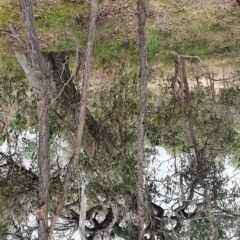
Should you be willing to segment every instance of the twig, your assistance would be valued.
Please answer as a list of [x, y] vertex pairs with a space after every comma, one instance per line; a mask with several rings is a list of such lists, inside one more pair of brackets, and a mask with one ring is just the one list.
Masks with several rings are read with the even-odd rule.
[[18, 42], [22, 45], [22, 47], [26, 48], [26, 44], [25, 43], [20, 36], [20, 33], [19, 35], [11, 24], [8, 24], [9, 30], [10, 28], [11, 36], [15, 38], [16, 38]]
[[[78, 44], [76, 51], [76, 59], [71, 75], [67, 82], [65, 83], [64, 84], [60, 92], [59, 93], [52, 101], [49, 105], [49, 107], [60, 97], [68, 83], [72, 80], [75, 74], [76, 74], [80, 64], [79, 61], [79, 46]], [[67, 61], [66, 62], [67, 64]], [[61, 74], [62, 76], [62, 73]]]
[[224, 81], [233, 80], [236, 78], [240, 77], [240, 74], [237, 74], [231, 77], [219, 79], [214, 79], [209, 75], [211, 74], [207, 74], [208, 78], [213, 81], [216, 82]]
[[169, 219], [167, 219], [169, 226], [170, 224], [170, 229], [172, 232], [176, 240], [177, 239], [178, 240], [178, 238], [174, 229]]
[[171, 51], [172, 54], [178, 57], [189, 58], [194, 59], [192, 58], [197, 58], [198, 59], [201, 64], [202, 62], [202, 61], [200, 57], [196, 55], [197, 56], [188, 55], [184, 55], [180, 54], [175, 51]]

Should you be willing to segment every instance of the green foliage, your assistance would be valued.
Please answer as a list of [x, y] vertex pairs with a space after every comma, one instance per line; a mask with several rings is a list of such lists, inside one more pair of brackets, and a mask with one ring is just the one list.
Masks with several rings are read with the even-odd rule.
[[232, 152], [234, 164], [235, 163], [239, 168], [240, 164], [240, 133], [238, 129], [234, 132], [233, 136], [233, 140], [232, 141], [233, 147]]
[[167, 65], [171, 63], [172, 63], [173, 57], [173, 55], [169, 52], [172, 50], [172, 46], [169, 45], [169, 40], [171, 36], [167, 30], [165, 31], [159, 30], [155, 23], [154, 22], [149, 20], [147, 25], [148, 25], [147, 47], [148, 56], [148, 60], [151, 64], [155, 64], [160, 62]]
[[23, 145], [22, 143], [22, 145], [24, 152], [29, 159], [31, 159], [32, 163], [31, 162], [32, 169], [33, 171], [35, 167], [36, 168], [37, 163], [38, 159], [38, 151], [35, 139], [34, 140], [34, 141], [31, 140], [26, 137], [23, 137], [22, 140]]
[[[200, 56], [203, 59], [210, 58], [217, 55], [219, 57], [226, 56], [236, 58], [239, 54], [239, 44], [237, 44], [238, 38], [236, 34], [238, 24], [239, 13], [228, 8], [226, 11], [218, 11], [212, 6], [203, 1], [195, 5], [192, 1], [184, 0], [180, 1], [162, 1], [160, 4], [162, 10], [167, 17], [163, 25], [158, 23], [155, 18], [148, 18], [148, 63], [155, 64], [159, 61], [163, 64], [169, 66], [173, 58], [171, 51], [175, 50], [183, 54], [192, 54]], [[40, 37], [43, 41], [44, 51], [65, 51], [76, 47], [77, 44], [84, 46], [86, 41], [86, 23], [88, 20], [89, 7], [87, 1], [79, 0], [74, 1], [70, 0], [55, 2], [46, 2], [38, 1], [34, 3], [35, 21]], [[106, 68], [118, 67], [123, 63], [127, 61], [135, 64], [138, 58], [137, 29], [136, 23], [130, 27], [133, 29], [126, 29], [127, 21], [119, 18], [115, 18], [110, 20], [99, 20], [96, 32], [96, 40], [94, 50], [94, 61], [98, 67], [100, 66]], [[17, 3], [12, 0], [2, 6], [0, 10], [0, 25], [7, 29], [6, 23], [13, 22], [17, 24], [20, 22], [20, 15]], [[12, 54], [5, 51], [2, 51], [1, 56], [5, 55], [5, 61], [1, 61], [4, 69], [12, 63], [7, 61]], [[4, 45], [3, 49], [7, 49], [7, 44], [0, 43]], [[234, 33], [234, 39], [228, 36]], [[198, 4], [203, 8], [199, 10]], [[228, 17], [223, 17], [225, 13]]]
[[[119, 38], [114, 40], [109, 45], [106, 39], [97, 39], [94, 49], [94, 57], [95, 55], [99, 59], [97, 63], [95, 63], [99, 66], [103, 66], [105, 69], [110, 68], [118, 66], [125, 62], [128, 57], [127, 56], [126, 50], [130, 52], [132, 52], [134, 48], [132, 47], [137, 43], [123, 38]], [[129, 57], [131, 56], [129, 53]]]
[[[19, 224], [25, 220], [27, 216], [30, 211], [28, 209], [29, 204], [31, 201], [31, 204], [35, 204], [32, 200], [32, 195], [30, 194], [29, 193], [26, 199], [25, 194], [21, 193], [22, 190], [19, 189], [19, 183], [15, 180], [18, 180], [9, 176], [9, 179], [1, 180], [0, 183], [0, 210], [2, 214], [2, 216], [0, 220], [0, 235], [2, 239], [6, 239], [6, 233], [9, 232], [10, 228], [12, 229], [14, 227], [15, 223]], [[1, 172], [1, 177], [5, 174]]]
[[135, 232], [131, 229], [129, 227], [129, 229], [126, 227], [115, 227], [114, 229], [114, 233], [119, 237], [124, 238], [122, 239], [128, 240], [137, 239], [137, 232]]
[[19, 76], [22, 75], [22, 70], [18, 62], [17, 61], [16, 56], [10, 52], [11, 51], [7, 50], [8, 46], [8, 43], [2, 38], [0, 38], [0, 45], [2, 49], [2, 51], [0, 55], [0, 66], [1, 78], [4, 76], [8, 78], [12, 78], [14, 74], [14, 78]]
[[[164, 64], [169, 65], [172, 58], [170, 52], [174, 50], [182, 54], [189, 55], [197, 55], [203, 59], [211, 59], [213, 55], [215, 59], [220, 57], [225, 56], [236, 58], [239, 51], [239, 45], [235, 45], [235, 38], [228, 37], [231, 32], [235, 32], [236, 21], [239, 17], [239, 13], [236, 12], [232, 13], [230, 9], [228, 13], [228, 18], [225, 17], [226, 12], [217, 11], [216, 8], [207, 4], [203, 0], [197, 3], [202, 6], [202, 10], [196, 9], [193, 2], [184, 0], [186, 1], [162, 1], [161, 5], [165, 6], [165, 22], [162, 24], [157, 24], [153, 20], [148, 21], [148, 29], [149, 27], [148, 39], [149, 61], [155, 62], [157, 58]], [[167, 11], [170, 7], [171, 11]]]
[[238, 90], [232, 87], [229, 88], [221, 89], [220, 94], [220, 102], [225, 105], [231, 107], [237, 107], [238, 103], [237, 98], [238, 100], [238, 94], [239, 96]]
[[7, 1], [7, 4], [1, 4], [0, 13], [0, 25], [2, 26], [10, 22], [19, 22], [20, 20], [20, 14], [19, 7], [17, 1], [11, 0]]
[[71, 35], [67, 35], [64, 37], [56, 37], [55, 40], [55, 44], [47, 48], [47, 51], [52, 52], [63, 52], [69, 49], [72, 49], [76, 47], [76, 46], [79, 42], [79, 38], [73, 34], [69, 34]]
[[59, 128], [59, 123], [58, 121], [59, 119], [55, 112], [51, 111], [53, 112], [50, 112], [50, 117], [49, 115], [50, 120], [49, 131], [50, 136], [50, 140], [54, 140], [53, 139], [57, 134], [60, 129]]
[[[66, 1], [55, 3], [38, 1], [34, 3], [34, 10], [35, 24], [37, 29], [44, 48], [48, 51], [65, 51], [76, 47], [77, 43], [81, 43], [85, 40], [85, 35], [82, 27], [76, 24], [74, 19], [88, 12], [88, 6], [87, 1], [83, 1], [78, 3], [71, 1]], [[0, 9], [0, 26], [6, 29], [8, 28], [7, 23], [14, 23], [14, 25], [18, 25], [20, 21], [20, 14], [19, 7], [16, 1], [9, 1], [8, 4], [4, 4]], [[8, 45], [1, 39], [0, 45], [4, 50], [0, 55], [2, 59], [0, 67], [5, 70], [10, 64], [13, 60], [11, 59], [12, 53], [8, 52]], [[22, 28], [19, 32], [23, 33]], [[8, 59], [12, 61], [8, 63]], [[14, 58], [14, 59], [16, 63], [16, 58]]]
[[[193, 114], [193, 129], [199, 145], [198, 148], [206, 148], [212, 151], [212, 158], [217, 155], [222, 156], [229, 153], [230, 149], [233, 149], [236, 135], [235, 126], [230, 116], [222, 115], [223, 108], [219, 108], [218, 113], [214, 112], [212, 108], [212, 101], [207, 91], [202, 91], [198, 93], [191, 93], [191, 107]], [[170, 100], [168, 104], [163, 107], [157, 107], [157, 111], [149, 117], [147, 135], [151, 143], [150, 144], [163, 146], [167, 148], [174, 148], [181, 152], [184, 148], [185, 150], [187, 146], [192, 145], [192, 141], [189, 136], [189, 125], [187, 116], [188, 108], [184, 103], [179, 102], [174, 105]]]
[[79, 165], [83, 167], [86, 172], [94, 172], [97, 176], [97, 180], [89, 184], [88, 191], [88, 195], [94, 198], [100, 195], [105, 199], [114, 199], [121, 195], [135, 195], [136, 191], [136, 167], [135, 150], [136, 127], [138, 112], [138, 103], [139, 99], [138, 92], [138, 73], [137, 69], [131, 69], [129, 70], [127, 66], [120, 69], [111, 87], [104, 85], [99, 92], [97, 90], [90, 94], [90, 103], [93, 108], [94, 106], [94, 114], [101, 127], [101, 131], [109, 135], [114, 148], [110, 158], [104, 153], [99, 152], [94, 161], [85, 155], [82, 155]]
[[[137, 188], [136, 169], [136, 145], [138, 110], [139, 102], [138, 83], [139, 79], [137, 29], [126, 29], [127, 21], [116, 18], [110, 21], [102, 19], [98, 21], [93, 57], [94, 66], [110, 76], [111, 82], [104, 81], [102, 85], [94, 82], [90, 94], [89, 107], [99, 125], [99, 136], [108, 135], [114, 149], [112, 154], [99, 151], [93, 160], [83, 152], [75, 171], [71, 178], [66, 199], [70, 204], [79, 198], [78, 168], [94, 176], [87, 188], [89, 204], [114, 202], [120, 195], [132, 198], [136, 193]], [[169, 86], [161, 86], [162, 95], [155, 90], [148, 95], [148, 109], [146, 127], [147, 136], [152, 146], [163, 146], [181, 154], [192, 148], [192, 140], [190, 136], [188, 113], [191, 108], [193, 117], [193, 130], [198, 142], [198, 148], [205, 150], [206, 163], [204, 175], [204, 186], [206, 191], [210, 192], [215, 202], [219, 199], [226, 196], [226, 192], [218, 190], [223, 186], [223, 178], [216, 179], [215, 162], [233, 151], [240, 153], [240, 136], [236, 129], [233, 117], [225, 114], [225, 108], [230, 107], [235, 111], [238, 105], [236, 100], [239, 91], [234, 88], [225, 89], [220, 91], [220, 105], [213, 107], [213, 102], [209, 90], [204, 88], [197, 92], [191, 89], [191, 100], [190, 104], [180, 100], [173, 101]], [[147, 47], [148, 53], [148, 64], [153, 65], [158, 64], [169, 65], [173, 60], [172, 49], [184, 54], [193, 54], [205, 58], [239, 51], [239, 46], [225, 34], [229, 29], [225, 22], [218, 22], [218, 15], [210, 5], [208, 11], [204, 16], [195, 11], [189, 0], [180, 1], [161, 1], [162, 6], [172, 7], [176, 3], [176, 10], [163, 8], [169, 18], [165, 26], [156, 23], [154, 18], [148, 21]], [[88, 7], [85, 0], [66, 0], [55, 4], [35, 1], [35, 18], [39, 36], [49, 43], [46, 47], [47, 51], [61, 52], [74, 48], [79, 42], [83, 49], [86, 41], [86, 26]], [[66, 170], [65, 166], [72, 152], [71, 142], [73, 135], [55, 112], [51, 111], [50, 116], [51, 170], [51, 195], [53, 203], [59, 193], [62, 177]], [[1, 210], [6, 216], [0, 223], [0, 232], [9, 230], [12, 215], [19, 222], [23, 221], [29, 211], [24, 204], [29, 193], [17, 196], [22, 186], [17, 177], [13, 176], [9, 182], [1, 180], [0, 189]], [[0, 96], [1, 106], [9, 106], [18, 103], [25, 105], [28, 101], [29, 88], [25, 77], [12, 73], [14, 77], [3, 75], [0, 79]], [[220, 239], [224, 237], [224, 233], [221, 229], [221, 223], [217, 222], [213, 226], [206, 214], [199, 219], [190, 222], [187, 231], [181, 233], [187, 237], [191, 235], [195, 239], [206, 239], [214, 229], [215, 239]], [[30, 128], [37, 132], [36, 114], [32, 112], [30, 104], [24, 110], [24, 106], [17, 107], [15, 116], [10, 123], [11, 133], [16, 129], [18, 139], [19, 133]], [[34, 173], [38, 173], [37, 161], [38, 153], [36, 141], [23, 136], [21, 150], [31, 161], [31, 169]], [[16, 3], [12, 2], [0, 9], [0, 23], [3, 27], [10, 20], [14, 22], [20, 19], [19, 11], [15, 8]], [[115, 233], [125, 239], [136, 239], [135, 232], [131, 228], [115, 228]], [[4, 52], [1, 56], [6, 60], [2, 65], [10, 71], [11, 59], [9, 52]], [[237, 24], [236, 17], [228, 21], [231, 27]], [[15, 15], [10, 18], [5, 13], [10, 10]], [[37, 205], [31, 195], [28, 202]], [[20, 203], [13, 208], [13, 200]], [[57, 142], [61, 135], [61, 147]], [[6, 213], [8, 209], [12, 209], [12, 213]], [[129, 212], [133, 212], [129, 203]], [[239, 153], [235, 157], [239, 161]], [[68, 144], [64, 145], [65, 139]]]
[[29, 87], [26, 81], [24, 76], [22, 74], [20, 75], [16, 75], [12, 77], [10, 76], [1, 74], [0, 77], [0, 101], [2, 106], [10, 106], [17, 103], [22, 103], [26, 98], [28, 90], [29, 92]]
[[27, 122], [26, 118], [19, 113], [17, 112], [15, 116], [15, 120], [14, 118], [10, 123], [10, 128], [15, 129], [15, 128], [18, 129], [26, 129], [27, 127]]
[[215, 240], [222, 239], [226, 239], [226, 235], [221, 226], [221, 224], [218, 219], [217, 221], [215, 220], [210, 222], [208, 218], [204, 218], [204, 215], [203, 217], [194, 221], [191, 221], [188, 227], [188, 228], [187, 232], [183, 233], [182, 232], [183, 236], [186, 234], [186, 238], [182, 238], [185, 239], [190, 236], [195, 239], [204, 240], [206, 239], [206, 236], [211, 236], [211, 239]]
[[50, 39], [50, 43], [51, 44], [47, 43], [47, 51], [52, 51], [57, 52], [66, 51], [75, 47], [76, 47], [77, 43], [83, 44], [85, 36], [85, 31], [82, 26], [78, 25], [75, 19], [84, 14], [88, 11], [88, 5], [85, 3], [78, 4], [71, 2], [64, 1], [63, 3], [54, 5], [50, 3], [43, 7], [45, 9], [44, 13], [36, 11], [36, 26], [42, 34], [46, 37]]
[[[124, 123], [129, 121], [131, 118], [132, 124], [135, 124], [137, 113], [139, 96], [138, 95], [138, 72], [136, 68], [128, 68], [128, 65], [126, 66], [123, 65], [118, 71], [115, 76], [111, 87], [106, 86], [106, 88], [103, 87], [99, 92], [95, 92], [93, 98], [94, 103], [94, 107], [97, 111], [95, 113], [101, 121], [106, 120], [106, 116], [109, 121], [103, 123], [108, 124], [121, 124], [120, 127], [124, 127]], [[128, 141], [127, 138], [124, 140]]]

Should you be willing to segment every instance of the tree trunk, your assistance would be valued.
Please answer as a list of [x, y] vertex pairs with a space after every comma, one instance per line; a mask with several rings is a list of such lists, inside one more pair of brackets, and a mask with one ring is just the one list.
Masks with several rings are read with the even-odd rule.
[[81, 176], [81, 181], [80, 202], [80, 206], [79, 223], [79, 231], [80, 239], [82, 240], [86, 240], [85, 230], [86, 218], [87, 200], [86, 191], [86, 187], [88, 184], [88, 179], [86, 173], [83, 171], [80, 172]]
[[145, 4], [144, 0], [137, 0], [138, 12], [139, 37], [140, 57], [140, 90], [139, 116], [138, 123], [138, 133], [137, 156], [137, 160], [138, 190], [138, 196], [137, 200], [138, 212], [138, 240], [144, 240], [144, 219], [145, 215], [144, 208], [144, 183], [143, 170], [144, 148], [144, 128], [146, 111], [147, 91], [147, 62], [146, 39], [146, 17]]
[[40, 171], [39, 186], [39, 208], [37, 212], [38, 216], [38, 239], [46, 240], [48, 235], [48, 206], [49, 198], [50, 176], [50, 172], [49, 137], [49, 121], [48, 102], [49, 98], [48, 91], [48, 79], [45, 66], [43, 61], [43, 57], [40, 51], [39, 46], [38, 37], [35, 29], [34, 22], [34, 18], [31, 0], [19, 0], [19, 3], [22, 15], [23, 24], [25, 29], [27, 41], [28, 63], [30, 70], [29, 75], [31, 75], [34, 80], [32, 83], [37, 99], [37, 113], [39, 125], [39, 167]]
[[184, 60], [182, 56], [178, 55], [178, 66], [179, 70], [180, 80], [183, 84], [184, 88], [186, 105], [187, 107], [187, 116], [189, 127], [190, 135], [192, 143], [194, 147], [194, 149], [196, 149], [198, 148], [198, 144], [197, 139], [194, 133], [193, 123], [193, 119], [192, 108], [190, 102], [191, 98], [190, 96], [190, 92], [188, 84], [188, 81], [186, 73], [185, 65]]
[[[55, 110], [61, 109], [60, 116], [63, 115], [68, 117], [68, 125], [71, 131], [75, 133], [77, 131], [78, 123], [76, 120], [78, 118], [79, 108], [78, 110], [79, 103], [81, 99], [81, 95], [78, 91], [73, 81], [68, 81], [71, 74], [68, 66], [67, 57], [70, 53], [69, 52], [57, 53], [44, 53], [45, 61], [47, 64], [49, 73], [51, 76], [51, 81], [50, 85], [51, 93], [51, 99], [53, 99], [58, 95], [57, 102], [61, 107]], [[94, 157], [98, 151], [103, 151], [107, 153], [111, 152], [113, 148], [111, 142], [109, 138], [110, 134], [100, 131], [100, 126], [91, 113], [87, 107], [86, 110], [86, 119], [84, 129], [84, 138], [82, 144], [82, 146], [87, 153], [90, 157]], [[58, 94], [61, 92], [61, 95]]]
[[[72, 53], [68, 52], [57, 53], [51, 52], [49, 53], [43, 53], [45, 64], [46, 62], [47, 71], [49, 78], [48, 87], [50, 95], [51, 101], [52, 101], [58, 96], [56, 105], [55, 103], [51, 106], [58, 112], [60, 108], [59, 116], [64, 118], [67, 116], [68, 125], [71, 131], [75, 133], [77, 129], [78, 125], [76, 120], [78, 116], [78, 106], [81, 96], [72, 80], [68, 82], [71, 72], [69, 68], [68, 61], [66, 61], [67, 57]], [[108, 154], [109, 154], [113, 151], [113, 147], [111, 141], [111, 134], [100, 130], [100, 126], [91, 113], [87, 107], [86, 112], [86, 124], [84, 128], [84, 138], [82, 144], [82, 146], [87, 153], [90, 157], [94, 157], [98, 151], [103, 151]], [[30, 84], [34, 86], [36, 81], [26, 54], [21, 52], [16, 52], [16, 56]], [[13, 28], [11, 28], [11, 32], [13, 35], [17, 35]], [[62, 93], [59, 95], [60, 91]]]
[[51, 240], [52, 238], [53, 230], [55, 226], [57, 218], [59, 214], [63, 207], [67, 189], [69, 180], [72, 172], [79, 158], [81, 147], [82, 141], [83, 129], [85, 121], [85, 116], [87, 105], [88, 91], [90, 72], [93, 43], [95, 31], [96, 22], [98, 9], [98, 0], [90, 0], [91, 8], [88, 35], [87, 45], [85, 55], [85, 66], [83, 75], [82, 92], [79, 110], [78, 128], [77, 131], [75, 145], [73, 154], [69, 162], [62, 186], [62, 190], [58, 197], [57, 205], [55, 209], [54, 215], [51, 222], [48, 239]]

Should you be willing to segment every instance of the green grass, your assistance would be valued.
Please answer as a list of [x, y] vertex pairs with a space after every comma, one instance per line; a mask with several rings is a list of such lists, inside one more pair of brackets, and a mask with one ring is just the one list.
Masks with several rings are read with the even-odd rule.
[[148, 61], [152, 64], [161, 63], [164, 65], [172, 64], [173, 56], [171, 56], [171, 51], [174, 50], [185, 55], [197, 55], [203, 60], [212, 58], [216, 59], [224, 57], [234, 58], [238, 57], [240, 49], [240, 45], [235, 43], [240, 42], [240, 34], [235, 34], [235, 37], [232, 36], [233, 32], [237, 32], [240, 14], [239, 12], [225, 11], [227, 12], [220, 12], [210, 5], [203, 6], [203, 9], [196, 11], [194, 7], [190, 5], [191, 1], [181, 1], [175, 4], [170, 1], [163, 1], [161, 4], [167, 6], [166, 11], [170, 9], [169, 14], [169, 26], [165, 29], [161, 26], [156, 26], [155, 21], [148, 21]]
[[72, 31], [77, 31], [76, 29], [78, 26], [74, 23], [74, 19], [79, 16], [83, 14], [88, 12], [88, 8], [86, 4], [80, 5], [72, 3], [66, 2], [64, 2], [59, 5], [50, 4], [46, 4], [44, 7], [44, 15], [40, 9], [36, 8], [35, 15], [35, 21], [37, 29], [43, 31], [47, 33], [52, 33], [52, 32], [65, 30]]
[[[203, 59], [228, 57], [233, 58], [238, 57], [240, 49], [240, 33], [239, 27], [240, 11], [234, 11], [230, 7], [225, 10], [219, 11], [203, 0], [197, 3], [202, 4], [202, 8], [196, 8], [197, 4], [192, 1], [186, 0], [177, 1], [169, 0], [161, 0], [162, 11], [169, 15], [169, 23], [165, 27], [157, 24], [154, 19], [148, 19], [147, 41], [148, 59], [148, 63], [152, 65], [160, 63], [164, 65], [168, 65], [172, 64], [173, 58], [171, 51], [175, 50], [182, 54], [190, 54], [197, 55]], [[44, 3], [38, 0], [34, 6], [35, 22], [37, 30], [40, 32], [42, 37], [50, 38], [52, 40], [46, 51], [65, 51], [74, 48], [79, 42], [84, 50], [86, 39], [86, 25], [83, 21], [87, 22], [87, 17], [82, 18], [83, 14], [87, 14], [89, 10], [87, 2], [81, 0], [77, 2], [69, 1], [62, 1], [58, 4]], [[94, 64], [98, 67], [105, 68], [114, 66], [115, 67], [119, 66], [126, 62], [134, 64], [138, 64], [138, 58], [137, 23], [132, 26], [128, 25], [128, 20], [116, 19], [112, 19], [100, 20], [97, 25], [93, 54]], [[12, 22], [19, 26], [21, 21], [19, 8], [16, 2], [12, 0], [0, 8], [0, 27], [7, 28], [7, 23]], [[12, 62], [11, 57], [6, 55], [13, 54], [6, 51], [6, 46], [1, 40], [0, 45], [5, 51], [2, 52], [0, 57], [5, 59], [0, 62], [0, 68], [6, 69]]]
[[[48, 39], [50, 38], [53, 44], [49, 45], [45, 51], [57, 51], [55, 52], [65, 51], [76, 47], [77, 43], [83, 44], [86, 37], [86, 31], [79, 25], [75, 23], [74, 19], [88, 12], [88, 6], [84, 0], [81, 4], [77, 4], [73, 2], [68, 2], [64, 1], [59, 4], [44, 3], [39, 1], [34, 4], [35, 25], [38, 32], [41, 33], [41, 37], [46, 38], [46, 43], [49, 43]], [[22, 38], [25, 38], [23, 29], [21, 23], [21, 17], [19, 7], [17, 1], [9, 0], [8, 4], [1, 6], [0, 11], [0, 28], [8, 30], [7, 23], [13, 23], [15, 27], [19, 27], [22, 34]], [[13, 69], [17, 64], [16, 58], [13, 52], [9, 51], [8, 44], [3, 36], [0, 40], [0, 46], [2, 50], [0, 54], [0, 70], [4, 71], [9, 69]]]
[[133, 40], [124, 38], [120, 36], [112, 41], [111, 43], [104, 38], [96, 39], [94, 47], [94, 54], [95, 64], [99, 66], [105, 66], [103, 67], [112, 66], [118, 66], [125, 62], [129, 62], [134, 61], [135, 58], [137, 54], [136, 52], [137, 50], [137, 42]]
[[77, 44], [81, 42], [78, 40], [82, 40], [75, 35], [71, 34], [70, 35], [63, 38], [64, 37], [59, 37], [55, 38], [55, 42], [54, 45], [51, 46], [46, 49], [45, 51], [50, 52], [62, 52], [71, 49], [76, 48]]
[[116, 19], [110, 22], [108, 21], [103, 21], [99, 22], [96, 31], [96, 35], [94, 45], [93, 53], [94, 61], [95, 65], [104, 68], [121, 66], [123, 63], [128, 62], [134, 63], [138, 57], [138, 44], [135, 30], [129, 33], [128, 33], [126, 28], [127, 22], [118, 20], [120, 19]]
[[12, 22], [19, 22], [20, 18], [20, 13], [19, 8], [17, 2], [19, 1], [9, 0], [7, 4], [2, 5], [0, 8], [0, 25], [7, 24], [5, 23]]

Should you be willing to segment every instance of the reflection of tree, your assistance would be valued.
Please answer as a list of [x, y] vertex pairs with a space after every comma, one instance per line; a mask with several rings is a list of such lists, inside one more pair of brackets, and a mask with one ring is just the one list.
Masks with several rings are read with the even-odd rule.
[[[183, 236], [188, 236], [194, 239], [203, 239], [211, 235], [215, 239], [224, 239], [225, 234], [224, 227], [235, 225], [239, 216], [239, 207], [235, 199], [239, 197], [239, 190], [235, 185], [230, 189], [225, 189], [229, 179], [222, 174], [224, 167], [221, 159], [228, 153], [235, 134], [228, 118], [220, 117], [221, 113], [216, 116], [211, 107], [211, 98], [207, 98], [204, 91], [196, 93], [189, 90], [189, 99], [185, 96], [180, 103], [174, 103], [174, 109], [165, 108], [163, 117], [156, 116], [157, 121], [162, 118], [169, 117], [170, 121], [164, 121], [165, 126], [160, 122], [148, 124], [149, 132], [154, 128], [154, 138], [149, 137], [151, 141], [161, 137], [162, 144], [174, 149], [176, 157], [171, 160], [172, 169], [164, 180], [154, 179], [154, 173], [150, 174], [145, 193], [147, 202], [146, 207], [145, 231], [153, 240], [155, 235], [160, 239], [177, 239]], [[124, 75], [115, 86], [108, 91], [98, 93], [102, 100], [96, 103], [101, 107], [94, 113], [101, 119], [108, 119], [101, 131], [109, 132], [106, 139], [115, 139], [111, 143], [117, 150], [105, 153], [104, 147], [95, 157], [96, 161], [92, 161], [88, 155], [83, 153], [79, 164], [84, 167], [91, 179], [87, 187], [88, 205], [86, 228], [86, 235], [88, 239], [95, 239], [99, 236], [112, 236], [117, 235], [127, 239], [137, 239], [136, 209], [137, 205], [135, 192], [136, 188], [134, 153], [131, 149], [135, 138], [135, 125], [137, 118], [137, 110], [128, 115], [130, 105], [134, 110], [137, 105], [137, 99], [133, 102], [132, 97], [137, 95], [136, 86], [136, 72], [129, 75]], [[35, 211], [31, 208], [35, 203], [37, 194], [38, 176], [36, 161], [28, 171], [22, 164], [21, 155], [18, 150], [22, 148], [11, 134], [10, 138], [12, 154], [2, 153], [3, 164], [0, 169], [7, 174], [2, 179], [1, 191], [5, 192], [6, 199], [10, 197], [12, 201], [8, 201], [15, 213], [22, 211], [21, 217], [15, 218], [15, 226], [20, 223], [22, 218]], [[66, 201], [60, 215], [62, 223], [57, 223], [55, 230], [57, 235], [61, 236], [61, 233], [77, 229], [79, 222], [79, 208], [78, 175], [75, 171], [71, 178]], [[64, 155], [56, 154], [52, 161], [51, 184], [51, 201], [55, 203], [65, 168], [61, 161], [65, 159]], [[35, 158], [36, 145], [35, 141], [25, 140], [26, 148], [30, 150], [31, 156]], [[51, 148], [53, 155], [61, 149], [66, 153], [70, 150], [64, 148], [53, 141]], [[25, 234], [22, 229], [13, 228], [12, 233], [21, 235]], [[26, 207], [15, 204], [19, 201], [23, 201], [28, 196]], [[29, 235], [36, 229], [27, 226]], [[71, 142], [67, 142], [67, 148], [71, 147]], [[183, 91], [186, 96], [187, 91], [184, 86]], [[99, 127], [99, 123], [95, 118], [97, 124], [93, 126]], [[113, 123], [116, 127], [111, 131]], [[64, 101], [63, 96], [58, 101]], [[186, 74], [182, 68], [182, 75]], [[200, 100], [204, 95], [206, 99]], [[55, 118], [58, 123], [60, 118]], [[185, 66], [182, 61], [181, 66]], [[165, 136], [161, 131], [165, 131]]]
[[[233, 194], [231, 189], [227, 189], [226, 185], [229, 181], [228, 177], [223, 176], [224, 165], [217, 156], [221, 156], [221, 151], [224, 151], [223, 147], [218, 146], [227, 143], [226, 139], [233, 137], [235, 133], [231, 129], [227, 130], [229, 126], [226, 125], [214, 115], [210, 115], [209, 122], [205, 121], [205, 130], [196, 124], [200, 123], [198, 118], [205, 117], [193, 111], [197, 108], [200, 111], [207, 112], [203, 109], [199, 108], [199, 105], [195, 106], [193, 96], [189, 90], [184, 61], [182, 57], [178, 56], [177, 66], [180, 82], [183, 82], [184, 101], [180, 103], [186, 115], [182, 115], [186, 122], [182, 126], [182, 131], [185, 136], [183, 140], [184, 152], [180, 157], [176, 158], [172, 168], [172, 175], [168, 175], [167, 179], [161, 181], [151, 182], [150, 187], [153, 199], [156, 198], [166, 201], [165, 205], [172, 209], [164, 217], [164, 223], [170, 230], [173, 239], [183, 236], [187, 233], [195, 239], [206, 239], [206, 236], [211, 236], [211, 239], [225, 239], [227, 233], [223, 230], [223, 226], [231, 226], [232, 222], [235, 222], [239, 214], [239, 207], [236, 203], [236, 199], [240, 194]], [[166, 189], [166, 194], [162, 194], [163, 189]], [[232, 187], [236, 193], [237, 186]], [[178, 135], [174, 135], [173, 138], [178, 137]], [[204, 108], [208, 107], [205, 104]]]
[[[70, 235], [79, 227], [79, 222], [83, 220], [87, 239], [108, 238], [118, 236], [128, 239], [137, 239], [138, 233], [136, 184], [136, 138], [137, 108], [139, 100], [137, 90], [138, 70], [122, 66], [117, 69], [114, 81], [109, 84], [98, 85], [99, 89], [92, 93], [89, 106], [86, 110], [86, 121], [81, 156], [69, 179], [68, 187], [62, 190], [63, 177], [66, 172], [66, 165], [69, 160], [75, 140], [79, 102], [82, 97], [79, 90], [79, 76], [77, 70], [80, 66], [82, 51], [76, 48], [76, 51], [62, 52], [49, 52], [41, 53], [47, 66], [50, 113], [50, 147], [51, 157], [49, 214], [53, 214], [59, 194], [62, 196], [66, 194], [66, 199], [62, 201], [62, 209], [57, 212], [61, 221], [57, 222], [53, 233], [60, 237]], [[228, 155], [238, 135], [234, 128], [232, 112], [236, 112], [236, 101], [238, 90], [234, 88], [222, 89], [217, 97], [214, 87], [214, 80], [209, 77], [211, 85], [208, 89], [201, 87], [197, 77], [197, 88], [190, 88], [184, 60], [186, 56], [176, 54], [175, 67], [175, 75], [172, 79], [172, 98], [169, 92], [169, 87], [161, 88], [163, 94], [160, 99], [150, 95], [149, 102], [148, 119], [145, 125], [150, 143], [154, 146], [161, 145], [174, 152], [174, 161], [167, 177], [162, 180], [154, 179], [154, 173], [150, 173], [143, 192], [145, 196], [143, 208], [147, 212], [144, 221], [145, 231], [152, 239], [212, 239], [226, 239], [226, 228], [237, 224], [239, 217], [239, 206], [235, 199], [239, 197], [239, 189], [235, 185], [230, 189], [225, 188], [230, 180], [222, 174], [224, 168], [223, 159]], [[5, 135], [10, 150], [6, 153], [1, 153], [1, 171], [0, 198], [3, 217], [0, 221], [1, 232], [4, 240], [5, 235], [31, 239], [37, 225], [30, 226], [24, 221], [28, 216], [37, 212], [37, 201], [39, 178], [38, 157], [36, 140], [26, 139], [26, 146], [20, 146], [18, 135], [28, 128], [26, 121], [31, 119], [37, 127], [37, 124], [29, 111], [27, 118], [18, 113], [9, 134]], [[25, 45], [13, 28], [10, 26], [11, 33], [18, 39], [22, 51], [15, 51], [18, 59], [30, 83], [35, 83], [25, 49]], [[85, 194], [87, 199], [86, 225], [79, 208], [82, 186], [79, 182], [79, 173], [86, 172], [87, 184]], [[76, 55], [76, 66], [70, 71], [69, 57], [72, 53]], [[31, 168], [26, 168], [22, 162], [31, 159]], [[30, 151], [31, 158], [23, 155], [24, 151]], [[237, 238], [240, 230], [233, 229]]]
[[[218, 166], [213, 166], [207, 165], [212, 169], [203, 175], [205, 175], [204, 179], [198, 178], [204, 174], [196, 176], [195, 171], [191, 171], [188, 165], [182, 165], [185, 163], [192, 161], [192, 154], [186, 153], [176, 160], [180, 161], [178, 171], [168, 176], [167, 180], [163, 180], [162, 182], [155, 180], [151, 181], [150, 190], [152, 198], [164, 201], [165, 214], [163, 218], [163, 222], [172, 233], [180, 237], [187, 233], [196, 232], [205, 225], [204, 229], [205, 233], [203, 236], [206, 237], [206, 235], [210, 236], [210, 232], [215, 234], [214, 239], [221, 239], [225, 233], [220, 229], [225, 225], [231, 226], [231, 222], [235, 222], [239, 215], [239, 206], [234, 207], [236, 200], [240, 195], [233, 192], [237, 190], [236, 186], [233, 187], [234, 191], [231, 189], [225, 189], [226, 185], [229, 181], [228, 177], [223, 177], [221, 173], [223, 169]], [[201, 239], [199, 234], [195, 233], [196, 239]], [[162, 195], [162, 193], [166, 188], [166, 193]], [[159, 231], [161, 229], [159, 225]]]

